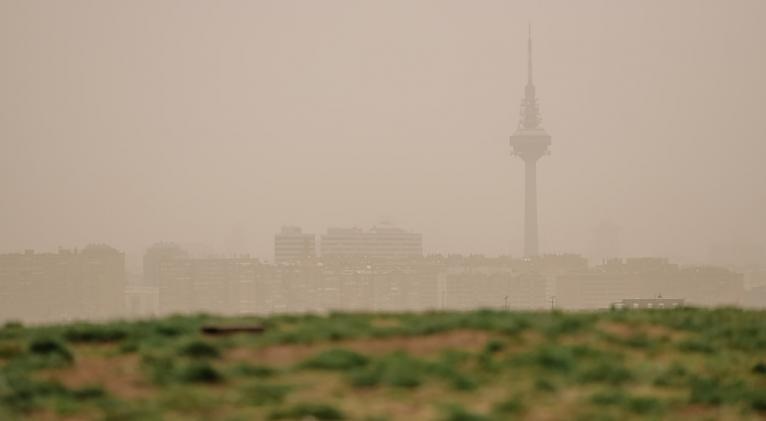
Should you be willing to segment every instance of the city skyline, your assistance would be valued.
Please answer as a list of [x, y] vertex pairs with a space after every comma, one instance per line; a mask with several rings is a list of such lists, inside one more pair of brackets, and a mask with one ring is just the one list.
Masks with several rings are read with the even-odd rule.
[[[523, 258], [476, 256], [425, 256], [411, 253], [411, 246], [399, 230], [385, 230], [381, 233], [331, 229], [333, 251], [316, 256], [308, 253], [271, 263], [247, 256], [192, 256], [176, 244], [158, 243], [147, 249], [144, 255], [143, 274], [139, 279], [125, 271], [125, 254], [107, 245], [90, 245], [80, 249], [61, 249], [54, 253], [39, 253], [29, 250], [22, 253], [0, 254], [0, 321], [16, 320], [33, 323], [162, 316], [172, 314], [205, 312], [219, 314], [324, 313], [330, 311], [408, 311], [492, 309], [523, 310], [604, 310], [608, 308], [667, 308], [677, 306], [713, 307], [726, 306], [757, 308], [766, 306], [766, 272], [761, 268], [729, 268], [706, 265], [698, 266], [680, 265], [665, 258], [641, 258], [611, 259], [595, 264], [578, 255], [549, 255]], [[337, 249], [336, 241], [355, 233], [354, 248]], [[299, 234], [293, 227], [277, 234]]]
[[[201, 244], [212, 251], [270, 256], [274, 232], [283, 224], [295, 224], [315, 233], [328, 226], [373, 226], [381, 214], [424, 236], [424, 252], [521, 256], [523, 169], [508, 161], [507, 136], [517, 119], [515, 103], [523, 94], [519, 81], [526, 77], [523, 59], [528, 20], [535, 23], [536, 60], [547, 129], [561, 139], [539, 175], [542, 252], [588, 254], [593, 229], [607, 220], [619, 228], [622, 256], [671, 256], [678, 260], [705, 262], [712, 248], [728, 244], [764, 246], [766, 201], [760, 185], [766, 174], [760, 162], [766, 130], [758, 114], [766, 92], [762, 26], [763, 2], [742, 1], [727, 5], [693, 3], [615, 5], [594, 1], [545, 5], [487, 3], [480, 8], [453, 3], [353, 5], [333, 1], [321, 7], [262, 4], [192, 5], [176, 10], [170, 5], [122, 5], [2, 3], [0, 15], [7, 35], [0, 42], [5, 64], [0, 72], [3, 200], [0, 251], [44, 250], [108, 242], [137, 262], [144, 248], [158, 241]], [[731, 160], [720, 160], [722, 142], [730, 146]]]

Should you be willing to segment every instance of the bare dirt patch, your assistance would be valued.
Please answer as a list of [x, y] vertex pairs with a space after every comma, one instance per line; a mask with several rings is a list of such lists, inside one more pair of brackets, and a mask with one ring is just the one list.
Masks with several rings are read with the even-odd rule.
[[403, 351], [418, 356], [427, 356], [436, 354], [445, 349], [456, 349], [466, 351], [476, 351], [482, 348], [491, 336], [488, 332], [468, 330], [457, 330], [438, 334], [423, 336], [400, 336], [384, 338], [374, 338], [347, 340], [330, 343], [316, 344], [278, 345], [261, 348], [238, 348], [229, 352], [227, 359], [235, 361], [246, 361], [259, 364], [288, 365], [297, 363], [320, 351], [330, 348], [343, 348], [364, 354], [376, 355], [399, 351]]
[[457, 330], [439, 334], [413, 337], [397, 337], [368, 339], [348, 341], [343, 346], [360, 353], [378, 354], [396, 351], [404, 351], [417, 356], [426, 356], [438, 353], [445, 349], [454, 349], [466, 351], [476, 351], [482, 348], [491, 337], [489, 333], [483, 331], [463, 330]]
[[616, 322], [601, 322], [597, 324], [597, 329], [621, 339], [628, 339], [637, 335], [645, 335], [652, 339], [658, 339], [663, 337], [667, 337], [673, 339], [677, 339], [682, 333], [660, 325], [646, 324], [634, 325]]
[[72, 367], [48, 371], [47, 377], [59, 381], [69, 388], [77, 388], [98, 385], [110, 393], [123, 398], [137, 398], [150, 396], [152, 392], [151, 388], [142, 375], [139, 364], [138, 357], [134, 355], [112, 357], [94, 356], [76, 358], [76, 364]]
[[102, 418], [97, 415], [99, 414], [85, 412], [74, 414], [61, 414], [50, 409], [46, 409], [27, 414], [26, 414], [24, 419], [38, 421], [74, 421], [97, 420]]
[[401, 326], [401, 322], [398, 318], [388, 317], [376, 317], [370, 321], [371, 326], [378, 328], [396, 328]]

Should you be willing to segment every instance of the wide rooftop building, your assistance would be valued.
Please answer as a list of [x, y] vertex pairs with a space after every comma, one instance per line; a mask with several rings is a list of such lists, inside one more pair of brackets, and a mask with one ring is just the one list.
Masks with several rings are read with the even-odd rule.
[[421, 257], [423, 253], [422, 248], [422, 234], [409, 232], [395, 227], [374, 227], [367, 232], [359, 228], [329, 228], [326, 234], [320, 235], [320, 248], [322, 257], [363, 257], [377, 259], [404, 258]]
[[315, 234], [304, 233], [300, 227], [290, 226], [283, 226], [280, 233], [275, 235], [274, 246], [275, 263], [298, 262], [307, 260], [316, 257]]

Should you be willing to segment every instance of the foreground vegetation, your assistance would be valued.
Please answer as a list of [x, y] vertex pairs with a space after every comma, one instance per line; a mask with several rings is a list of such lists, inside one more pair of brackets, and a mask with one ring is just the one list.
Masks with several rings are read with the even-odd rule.
[[[681, 309], [661, 311], [616, 311], [596, 313], [522, 313], [491, 311], [417, 314], [337, 314], [225, 319], [202, 315], [146, 321], [30, 327], [8, 322], [0, 331], [0, 419], [93, 419], [126, 420], [192, 419], [357, 420], [656, 419], [761, 419], [766, 417], [766, 313], [723, 308], [718, 310]], [[199, 332], [202, 326], [210, 323], [261, 324], [266, 328], [265, 333], [207, 337]]]

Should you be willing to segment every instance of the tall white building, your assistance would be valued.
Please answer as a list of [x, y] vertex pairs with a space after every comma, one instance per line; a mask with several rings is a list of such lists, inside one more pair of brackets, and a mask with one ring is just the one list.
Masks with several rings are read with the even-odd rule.
[[301, 228], [292, 226], [283, 226], [280, 233], [275, 235], [275, 262], [278, 263], [302, 261], [316, 256], [315, 234], [303, 233]]
[[326, 234], [320, 235], [321, 257], [342, 257], [347, 256], [377, 258], [395, 258], [418, 257], [422, 256], [422, 235], [418, 233], [411, 233], [399, 228], [391, 227], [374, 227], [367, 231], [357, 228], [329, 228]]

